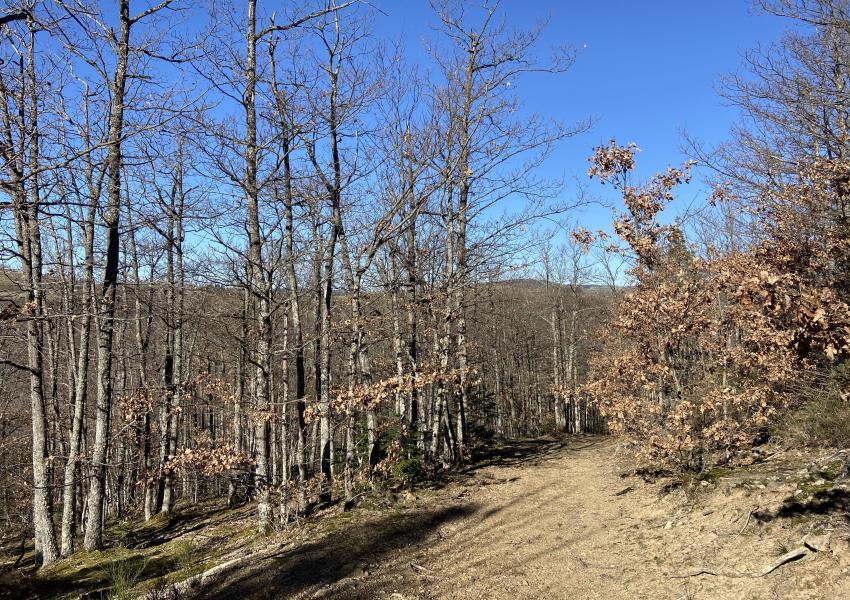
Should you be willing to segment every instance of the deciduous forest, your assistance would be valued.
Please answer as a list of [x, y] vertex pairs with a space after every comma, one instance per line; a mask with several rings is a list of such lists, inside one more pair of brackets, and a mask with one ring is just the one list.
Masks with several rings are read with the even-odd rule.
[[[597, 115], [527, 110], [528, 92], [564, 77], [583, 59], [577, 39], [549, 48], [545, 10], [507, 0], [421, 0], [431, 18], [418, 54], [381, 25], [395, 2], [232, 0], [8, 0], [0, 15], [0, 598], [839, 598], [850, 594], [850, 9], [847, 0], [756, 0], [756, 18], [785, 23], [779, 39], [744, 51], [738, 72], [717, 74], [717, 96], [739, 116], [717, 144], [682, 131], [680, 151], [655, 175], [642, 168], [641, 139], [592, 139]], [[557, 177], [548, 166], [566, 144], [579, 144], [586, 161], [559, 167], [580, 177]], [[591, 225], [588, 210], [607, 215], [608, 227]]]

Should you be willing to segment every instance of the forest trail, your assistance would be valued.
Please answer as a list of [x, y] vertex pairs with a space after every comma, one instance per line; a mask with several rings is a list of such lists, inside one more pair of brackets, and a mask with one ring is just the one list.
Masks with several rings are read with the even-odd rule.
[[[463, 479], [439, 489], [419, 490], [404, 497], [391, 510], [344, 513], [327, 534], [255, 563], [204, 593], [205, 598], [385, 598], [393, 600], [440, 598], [475, 599], [558, 598], [594, 599], [643, 598], [695, 599], [824, 598], [850, 597], [850, 565], [843, 540], [839, 551], [812, 553], [763, 577], [741, 577], [728, 574], [758, 571], [798, 543], [807, 526], [801, 519], [750, 519], [756, 508], [774, 505], [787, 491], [787, 477], [764, 475], [751, 490], [748, 483], [710, 485], [696, 501], [634, 478], [620, 478], [612, 439], [585, 437], [565, 441], [539, 440], [512, 443], [464, 475]], [[717, 573], [680, 577], [704, 569]]]

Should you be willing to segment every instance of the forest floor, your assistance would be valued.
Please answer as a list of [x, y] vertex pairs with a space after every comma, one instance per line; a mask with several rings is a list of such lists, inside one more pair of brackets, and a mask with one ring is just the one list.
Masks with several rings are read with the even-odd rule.
[[[625, 474], [614, 439], [597, 437], [576, 437], [509, 442], [474, 466], [440, 484], [370, 499], [348, 513], [335, 506], [300, 526], [267, 538], [236, 534], [240, 527], [250, 527], [251, 512], [216, 511], [212, 527], [209, 515], [191, 514], [172, 537], [144, 546], [145, 566], [166, 554], [150, 550], [178, 543], [192, 549], [175, 575], [139, 578], [137, 590], [148, 589], [168, 598], [165, 581], [174, 582], [223, 561], [235, 560], [233, 569], [184, 597], [215, 598], [384, 598], [390, 600], [436, 599], [599, 598], [701, 599], [850, 598], [848, 454], [831, 452], [807, 454], [789, 450], [763, 455], [761, 462], [733, 471], [717, 469], [684, 484], [664, 477], [651, 481]], [[45, 597], [51, 589], [60, 596], [61, 579], [41, 574], [42, 588], [31, 588], [36, 597]], [[21, 586], [8, 597], [24, 598]]]

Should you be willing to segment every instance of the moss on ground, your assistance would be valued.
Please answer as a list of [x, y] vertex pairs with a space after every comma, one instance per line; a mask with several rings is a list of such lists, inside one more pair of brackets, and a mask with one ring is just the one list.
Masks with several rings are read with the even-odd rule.
[[[11, 572], [19, 582], [20, 598], [77, 598], [81, 596], [116, 599], [135, 596], [166, 587], [211, 568], [220, 562], [223, 556], [236, 549], [251, 546], [259, 542], [251, 515], [254, 507], [246, 506], [233, 509], [222, 508], [220, 504], [206, 503], [199, 505], [179, 505], [172, 515], [157, 515], [147, 522], [141, 519], [112, 523], [104, 531], [105, 549], [100, 551], [79, 551], [45, 568], [36, 571], [31, 543], [27, 548], [20, 568]], [[11, 556], [11, 549], [3, 553]]]
[[706, 481], [712, 483], [723, 477], [727, 477], [733, 473], [732, 469], [725, 467], [715, 466], [702, 472], [697, 476], [697, 480], [702, 481]]
[[839, 458], [828, 463], [819, 470], [818, 474], [820, 477], [829, 481], [834, 481], [845, 472], [845, 462]]

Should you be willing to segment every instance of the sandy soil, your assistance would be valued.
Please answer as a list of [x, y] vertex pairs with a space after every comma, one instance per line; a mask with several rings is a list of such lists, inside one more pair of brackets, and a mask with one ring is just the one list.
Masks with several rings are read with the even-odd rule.
[[[392, 508], [360, 509], [330, 518], [324, 533], [305, 532], [305, 541], [259, 560], [203, 593], [205, 598], [385, 598], [395, 600], [441, 598], [474, 599], [567, 598], [586, 599], [699, 599], [850, 598], [850, 550], [847, 543], [848, 491], [840, 486], [818, 501], [790, 508], [783, 504], [799, 484], [799, 465], [789, 462], [767, 463], [756, 471], [728, 475], [696, 486], [697, 493], [670, 492], [662, 482], [646, 483], [635, 477], [622, 478], [613, 440], [582, 437], [571, 441], [540, 440], [514, 443], [448, 486], [403, 494]], [[796, 546], [807, 532], [826, 537], [829, 545], [762, 577], [752, 576]]]

